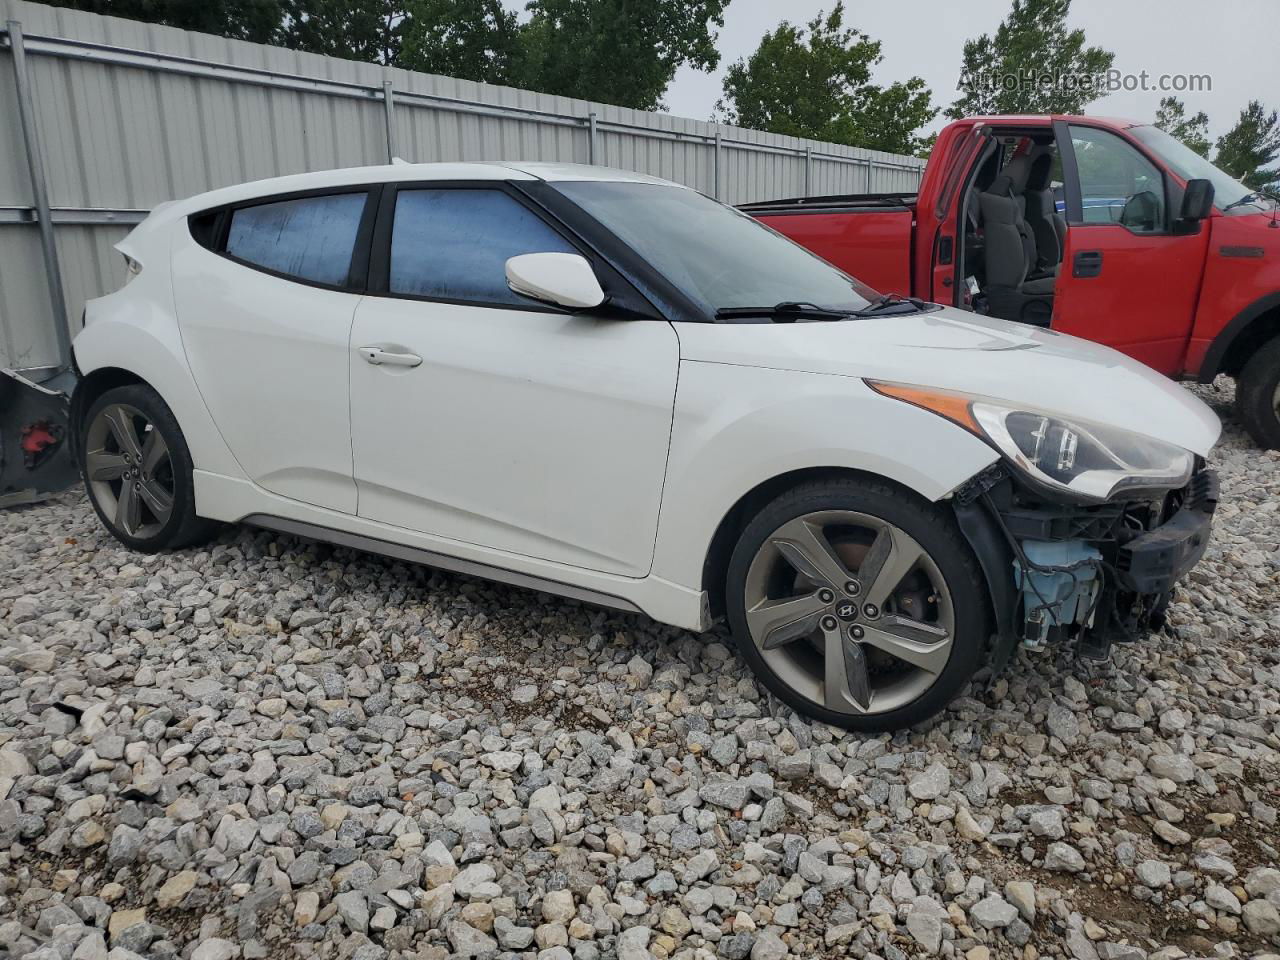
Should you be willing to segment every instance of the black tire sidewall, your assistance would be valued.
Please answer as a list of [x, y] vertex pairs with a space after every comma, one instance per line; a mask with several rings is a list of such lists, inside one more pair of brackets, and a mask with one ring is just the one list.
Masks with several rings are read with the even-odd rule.
[[1275, 407], [1275, 392], [1280, 380], [1280, 337], [1276, 337], [1262, 346], [1245, 365], [1237, 382], [1237, 409], [1243, 425], [1254, 441], [1264, 448], [1280, 449], [1280, 416]]
[[[128, 547], [141, 552], [152, 553], [182, 545], [195, 519], [193, 467], [189, 451], [175, 417], [156, 391], [145, 384], [132, 384], [107, 390], [92, 403], [82, 421], [81, 434], [78, 439], [81, 456], [80, 471], [88, 498], [99, 518], [113, 536]], [[152, 536], [144, 538], [134, 537], [118, 529], [94, 496], [87, 474], [85, 459], [88, 429], [103, 408], [117, 403], [130, 405], [140, 411], [160, 432], [169, 450], [174, 481], [174, 508], [168, 521]]]
[[[726, 577], [726, 611], [739, 653], [769, 690], [797, 712], [832, 725], [861, 732], [881, 732], [906, 728], [928, 719], [943, 710], [963, 688], [986, 658], [989, 610], [986, 587], [975, 558], [949, 511], [907, 491], [884, 484], [851, 480], [837, 480], [798, 487], [769, 503], [747, 524], [729, 561]], [[933, 685], [915, 701], [885, 713], [862, 715], [839, 714], [798, 695], [777, 676], [757, 650], [746, 624], [744, 592], [747, 570], [760, 547], [774, 530], [791, 519], [821, 510], [847, 510], [871, 515], [893, 524], [915, 539], [937, 565], [951, 594], [955, 625], [951, 658]]]

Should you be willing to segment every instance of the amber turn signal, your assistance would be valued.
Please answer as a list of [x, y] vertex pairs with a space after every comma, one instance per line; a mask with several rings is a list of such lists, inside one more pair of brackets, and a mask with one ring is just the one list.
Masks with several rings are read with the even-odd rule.
[[974, 418], [971, 410], [972, 398], [965, 395], [946, 391], [928, 389], [900, 384], [866, 380], [867, 385], [880, 394], [902, 400], [944, 417], [980, 436], [984, 434]]

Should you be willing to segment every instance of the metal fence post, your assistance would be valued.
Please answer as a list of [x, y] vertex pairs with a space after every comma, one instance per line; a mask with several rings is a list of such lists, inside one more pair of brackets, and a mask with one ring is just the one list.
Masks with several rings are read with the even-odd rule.
[[393, 88], [391, 80], [386, 79], [382, 80], [382, 96], [384, 108], [384, 116], [387, 158], [388, 164], [397, 156], [395, 127]]
[[811, 145], [806, 145], [805, 151], [804, 186], [804, 192], [805, 196], [810, 196], [812, 192], [811, 188], [812, 180], [812, 166], [813, 162]]
[[588, 160], [590, 164], [594, 165], [597, 161], [597, 137], [598, 133], [597, 122], [597, 114], [594, 112], [590, 112], [587, 118], [588, 130], [588, 145], [589, 151]]
[[71, 340], [66, 306], [44, 172], [44, 165], [38, 137], [26, 61], [23, 33], [20, 21], [8, 20], [7, 29], [14, 72], [17, 103], [30, 176], [51, 308], [53, 315], [58, 355], [58, 372], [71, 366]]
[[713, 197], [717, 200], [721, 198], [721, 188], [722, 150], [722, 133], [717, 125], [715, 133], [713, 163]]
[[872, 183], [873, 179], [873, 170], [874, 164], [872, 159], [869, 156], [866, 160], [867, 167], [866, 170], [866, 181], [864, 193], [873, 193], [873, 187]]

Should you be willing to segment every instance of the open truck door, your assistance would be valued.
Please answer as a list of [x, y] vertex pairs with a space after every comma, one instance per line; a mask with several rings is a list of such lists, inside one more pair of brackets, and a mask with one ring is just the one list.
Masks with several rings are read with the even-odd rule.
[[1200, 223], [1211, 207], [1211, 187], [1208, 203], [1164, 172], [1133, 143], [1110, 130], [1077, 122], [1055, 121], [1054, 128], [1062, 169], [1067, 228], [1064, 251], [1055, 286], [1051, 329], [1111, 346], [1169, 376], [1179, 374], [1194, 320], [1210, 231]]

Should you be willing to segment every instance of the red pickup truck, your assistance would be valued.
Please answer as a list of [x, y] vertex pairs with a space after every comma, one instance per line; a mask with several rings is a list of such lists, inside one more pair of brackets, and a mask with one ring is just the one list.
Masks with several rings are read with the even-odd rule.
[[1052, 116], [993, 116], [959, 120], [942, 130], [925, 171], [919, 193], [816, 197], [747, 204], [742, 209], [882, 292], [912, 296], [1052, 329], [1107, 344], [1173, 377], [1209, 382], [1223, 372], [1236, 378], [1239, 415], [1252, 436], [1264, 446], [1280, 448], [1280, 224], [1275, 202], [1247, 188], [1153, 125], [1092, 117]]

